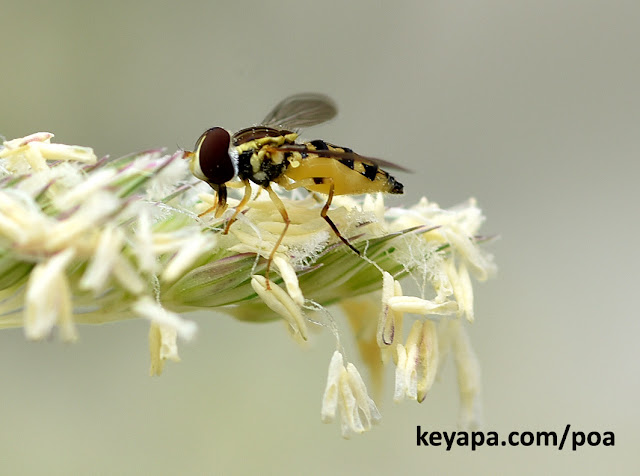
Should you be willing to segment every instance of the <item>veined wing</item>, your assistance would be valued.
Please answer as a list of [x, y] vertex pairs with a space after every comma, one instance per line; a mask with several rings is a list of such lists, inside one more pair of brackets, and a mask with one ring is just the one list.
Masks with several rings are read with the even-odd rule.
[[328, 97], [324, 95], [316, 93], [301, 93], [286, 98], [276, 105], [268, 115], [263, 120], [262, 125], [277, 127], [296, 129], [317, 125], [328, 121], [336, 116], [337, 112], [337, 107], [333, 101]]
[[411, 172], [411, 170], [385, 160], [361, 155], [351, 151], [347, 151], [319, 149], [311, 149], [305, 144], [285, 144], [274, 148], [275, 150], [287, 152], [298, 152], [302, 154], [312, 154], [321, 157], [359, 161], [367, 163], [375, 164], [383, 168], [393, 169], [405, 172]]

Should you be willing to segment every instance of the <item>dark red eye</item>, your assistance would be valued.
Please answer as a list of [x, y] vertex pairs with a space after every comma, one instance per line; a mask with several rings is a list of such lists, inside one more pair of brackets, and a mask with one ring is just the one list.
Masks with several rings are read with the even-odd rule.
[[208, 130], [203, 134], [204, 138], [202, 139], [198, 154], [200, 169], [209, 182], [215, 184], [223, 184], [231, 180], [236, 174], [233, 160], [229, 155], [230, 135], [227, 131], [219, 127], [215, 127]]

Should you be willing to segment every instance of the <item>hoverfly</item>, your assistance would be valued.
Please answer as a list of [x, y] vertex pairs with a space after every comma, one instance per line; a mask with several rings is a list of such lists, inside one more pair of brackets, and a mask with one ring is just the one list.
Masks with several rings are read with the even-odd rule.
[[297, 142], [299, 128], [321, 124], [335, 117], [337, 109], [333, 101], [324, 95], [312, 93], [304, 93], [291, 96], [278, 103], [259, 125], [243, 129], [232, 135], [222, 127], [214, 127], [205, 131], [196, 142], [193, 152], [184, 152], [192, 174], [197, 178], [209, 184], [216, 193], [216, 205], [202, 214], [213, 212], [217, 218], [226, 210], [227, 191], [226, 184], [237, 177], [245, 185], [244, 195], [225, 227], [225, 234], [251, 198], [251, 182], [261, 186], [267, 193], [284, 220], [284, 228], [268, 258], [266, 270], [267, 286], [271, 262], [287, 231], [290, 221], [285, 206], [271, 186], [273, 182], [288, 190], [302, 187], [310, 191], [328, 195], [320, 214], [340, 240], [356, 253], [361, 254], [340, 232], [327, 213], [334, 195], [383, 192], [395, 194], [403, 194], [403, 186], [379, 166], [406, 170], [388, 162], [360, 155], [345, 147], [340, 147], [321, 140]]

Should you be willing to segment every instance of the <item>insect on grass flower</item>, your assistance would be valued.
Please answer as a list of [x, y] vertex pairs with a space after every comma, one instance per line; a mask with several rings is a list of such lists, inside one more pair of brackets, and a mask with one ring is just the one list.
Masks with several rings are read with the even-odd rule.
[[[484, 281], [494, 270], [492, 258], [480, 245], [478, 233], [484, 218], [473, 200], [448, 210], [424, 199], [412, 207], [386, 208], [382, 195], [335, 196], [328, 215], [358, 254], [354, 253], [330, 228], [320, 211], [325, 203], [298, 191], [279, 194], [291, 221], [285, 234], [281, 212], [267, 193], [246, 202], [246, 210], [235, 215], [236, 223], [224, 233], [233, 210], [203, 214], [219, 201], [207, 185], [193, 177], [181, 151], [168, 155], [156, 149], [115, 159], [98, 159], [90, 148], [51, 143], [51, 133], [39, 133], [6, 142], [0, 150], [0, 328], [22, 327], [28, 340], [44, 339], [56, 332], [63, 341], [77, 340], [78, 326], [143, 317], [150, 322], [151, 375], [160, 375], [167, 360], [179, 360], [177, 342], [193, 338], [197, 325], [184, 316], [192, 311], [214, 309], [250, 323], [281, 320], [295, 340], [308, 341], [311, 327], [325, 327], [336, 337], [336, 351], [331, 358], [321, 412], [323, 422], [340, 417], [344, 437], [366, 431], [381, 418], [357, 367], [357, 358], [348, 355], [342, 342], [352, 330], [362, 362], [368, 367], [376, 395], [382, 386], [382, 365], [393, 365], [396, 370], [394, 400], [425, 400], [447, 355], [451, 352], [457, 370], [464, 425], [474, 425], [479, 417], [480, 378], [478, 365], [463, 323], [474, 319], [471, 276]], [[246, 193], [229, 185], [228, 204], [235, 207]], [[266, 277], [268, 263], [272, 263], [270, 276]]]

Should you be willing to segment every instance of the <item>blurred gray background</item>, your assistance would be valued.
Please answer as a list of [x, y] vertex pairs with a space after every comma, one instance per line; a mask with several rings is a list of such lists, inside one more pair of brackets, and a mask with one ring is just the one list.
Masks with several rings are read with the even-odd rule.
[[416, 424], [434, 430], [454, 430], [457, 416], [456, 376], [450, 364], [424, 403], [392, 404], [392, 373], [386, 386], [382, 425], [365, 435], [344, 442], [337, 426], [320, 424], [320, 402], [334, 341], [327, 333], [316, 336], [308, 350], [297, 348], [280, 324], [248, 325], [213, 312], [196, 316], [201, 330], [195, 343], [181, 346], [182, 364], [170, 364], [161, 378], [148, 378], [147, 324], [140, 321], [80, 329], [81, 339], [76, 345], [25, 342], [20, 329], [0, 332], [0, 471], [4, 474], [301, 474], [368, 474], [404, 472], [439, 474], [491, 474], [500, 470], [513, 474], [638, 474], [640, 430], [638, 363], [638, 179], [640, 175], [640, 3], [636, 1], [372, 1], [93, 2], [79, 1], [2, 3], [2, 56], [0, 133], [9, 139], [42, 130], [54, 132], [59, 142], [93, 146], [98, 155], [117, 155], [152, 147], [190, 147], [203, 130], [217, 124], [234, 130], [259, 121], [275, 102], [294, 92], [319, 91], [334, 97], [341, 109], [338, 119], [306, 133], [411, 167], [415, 174], [398, 174], [408, 193], [388, 203], [411, 204], [424, 195], [446, 207], [475, 196], [488, 218], [484, 231], [503, 236], [489, 247], [500, 265], [497, 279], [476, 286], [476, 322], [469, 330], [483, 369], [485, 429], [502, 432], [548, 430], [615, 431], [616, 447], [558, 451], [553, 448], [432, 448], [416, 447]]

